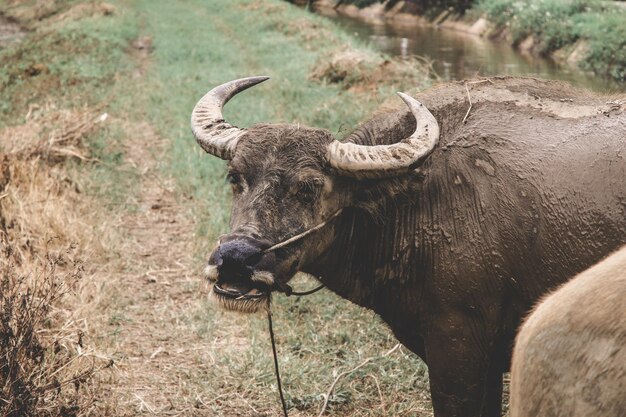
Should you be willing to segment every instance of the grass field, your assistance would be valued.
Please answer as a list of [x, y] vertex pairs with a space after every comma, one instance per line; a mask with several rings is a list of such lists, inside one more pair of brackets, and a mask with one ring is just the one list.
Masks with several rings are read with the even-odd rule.
[[[208, 1], [120, 0], [109, 3], [13, 0], [1, 4], [0, 10], [29, 29], [23, 41], [1, 50], [0, 95], [0, 150], [11, 162], [12, 182], [0, 190], [0, 227], [5, 245], [24, 255], [16, 262], [2, 264], [34, 282], [50, 251], [72, 246], [72, 259], [81, 261], [82, 279], [68, 288], [52, 318], [37, 324], [52, 329], [72, 323], [65, 341], [71, 365], [58, 374], [70, 380], [85, 370], [98, 371], [79, 386], [67, 386], [67, 396], [48, 395], [36, 406], [38, 411], [74, 404], [77, 415], [202, 415], [211, 416], [280, 415], [265, 317], [229, 314], [216, 310], [205, 302], [206, 289], [200, 273], [215, 237], [227, 230], [230, 202], [223, 161], [204, 155], [189, 133], [189, 116], [195, 101], [210, 88], [227, 80], [250, 75], [270, 75], [272, 80], [236, 98], [224, 111], [228, 120], [242, 127], [258, 122], [292, 122], [327, 128], [340, 136], [351, 130], [397, 89], [423, 88], [431, 82], [422, 66], [387, 83], [374, 75], [383, 59], [324, 20], [279, 0], [214, 0]], [[382, 358], [397, 342], [376, 316], [324, 290], [303, 299], [275, 296], [273, 309], [284, 385], [292, 416], [317, 415], [334, 377], [372, 357], [373, 361], [340, 379], [329, 401], [328, 415], [355, 416], [398, 415], [431, 415], [426, 367], [403, 347]], [[338, 54], [358, 59], [347, 64], [359, 76], [325, 78], [319, 64]], [[17, 165], [26, 163], [42, 175], [36, 184], [29, 176], [17, 184]], [[33, 152], [21, 154], [16, 143], [32, 135]], [[41, 342], [55, 359], [54, 338], [44, 337]], [[85, 128], [76, 136], [75, 114], [83, 115]], [[306, 277], [298, 277], [296, 287], [314, 285]], [[47, 184], [61, 184], [51, 200]], [[72, 138], [73, 142], [54, 142], [56, 138]], [[32, 217], [38, 226], [25, 227]], [[74, 334], [82, 335], [79, 350]]]

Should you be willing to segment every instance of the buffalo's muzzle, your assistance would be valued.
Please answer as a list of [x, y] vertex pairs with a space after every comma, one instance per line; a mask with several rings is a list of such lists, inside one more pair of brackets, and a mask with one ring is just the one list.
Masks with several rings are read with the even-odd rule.
[[222, 244], [217, 249], [214, 261], [218, 269], [219, 275], [223, 277], [228, 277], [229, 280], [238, 280], [251, 278], [254, 268], [259, 262], [263, 255], [261, 248], [246, 241], [242, 240], [233, 240]]
[[212, 282], [229, 285], [248, 287], [253, 283], [258, 284], [264, 284], [268, 288], [274, 283], [273, 272], [276, 266], [276, 258], [274, 252], [264, 253], [265, 249], [271, 247], [269, 242], [238, 234], [233, 234], [223, 238], [218, 247], [214, 250], [209, 259], [207, 278]]
[[225, 309], [243, 312], [253, 312], [266, 307], [269, 301], [269, 295], [274, 284], [273, 271], [276, 260], [274, 253], [264, 253], [264, 249], [268, 248], [270, 244], [246, 236], [236, 235], [231, 235], [224, 238], [213, 252], [209, 260], [209, 264], [206, 271], [207, 278], [214, 283], [211, 293], [212, 297]]

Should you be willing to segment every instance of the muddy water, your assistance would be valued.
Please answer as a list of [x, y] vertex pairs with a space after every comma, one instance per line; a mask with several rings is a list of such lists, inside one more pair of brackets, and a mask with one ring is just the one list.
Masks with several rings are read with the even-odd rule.
[[480, 37], [449, 29], [437, 29], [433, 27], [421, 25], [394, 24], [389, 22], [371, 22], [335, 13], [331, 8], [316, 11], [335, 21], [348, 32], [366, 41], [380, 50], [391, 55], [400, 56], [419, 55], [433, 60], [436, 73], [444, 80], [457, 80], [478, 76], [502, 75], [533, 76], [543, 78], [564, 80], [578, 86], [590, 88], [599, 91], [626, 91], [626, 85], [583, 72], [567, 64], [559, 64], [549, 59], [539, 58], [517, 52], [506, 43], [486, 40]]

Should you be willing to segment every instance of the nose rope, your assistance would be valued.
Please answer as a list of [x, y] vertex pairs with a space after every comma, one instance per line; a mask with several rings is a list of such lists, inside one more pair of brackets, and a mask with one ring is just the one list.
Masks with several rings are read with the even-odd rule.
[[[308, 229], [303, 232], [276, 244], [261, 252], [263, 253], [267, 253], [288, 245], [305, 237], [315, 231], [320, 229], [326, 225], [341, 213], [343, 209], [338, 209], [335, 213], [325, 220], [312, 228]], [[301, 296], [309, 295], [314, 293], [320, 290], [324, 287], [324, 283], [315, 288], [311, 290], [301, 292], [293, 291], [291, 287], [287, 284], [282, 284], [282, 291], [288, 296], [292, 295]]]
[[341, 213], [343, 209], [339, 209], [331, 216], [325, 220], [321, 223], [301, 233], [291, 237], [270, 247], [270, 248], [263, 250], [262, 253], [268, 253], [288, 245], [303, 238], [308, 235], [322, 228]]

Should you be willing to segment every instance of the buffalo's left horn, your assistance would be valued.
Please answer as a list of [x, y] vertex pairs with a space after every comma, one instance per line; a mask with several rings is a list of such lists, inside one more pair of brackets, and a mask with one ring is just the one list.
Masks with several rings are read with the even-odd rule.
[[416, 121], [416, 129], [412, 135], [395, 144], [368, 146], [336, 141], [332, 142], [327, 148], [327, 158], [331, 166], [341, 174], [359, 179], [389, 177], [406, 173], [418, 167], [421, 163], [433, 150], [438, 141], [439, 135], [439, 127], [435, 118], [425, 106], [415, 99], [403, 93], [397, 93], [408, 106]]
[[191, 125], [192, 131], [198, 143], [206, 152], [226, 160], [232, 159], [238, 140], [245, 131], [225, 122], [222, 115], [223, 106], [236, 94], [264, 81], [270, 78], [265, 76], [258, 76], [239, 79], [223, 84], [211, 90], [199, 100], [193, 110], [191, 117]]

